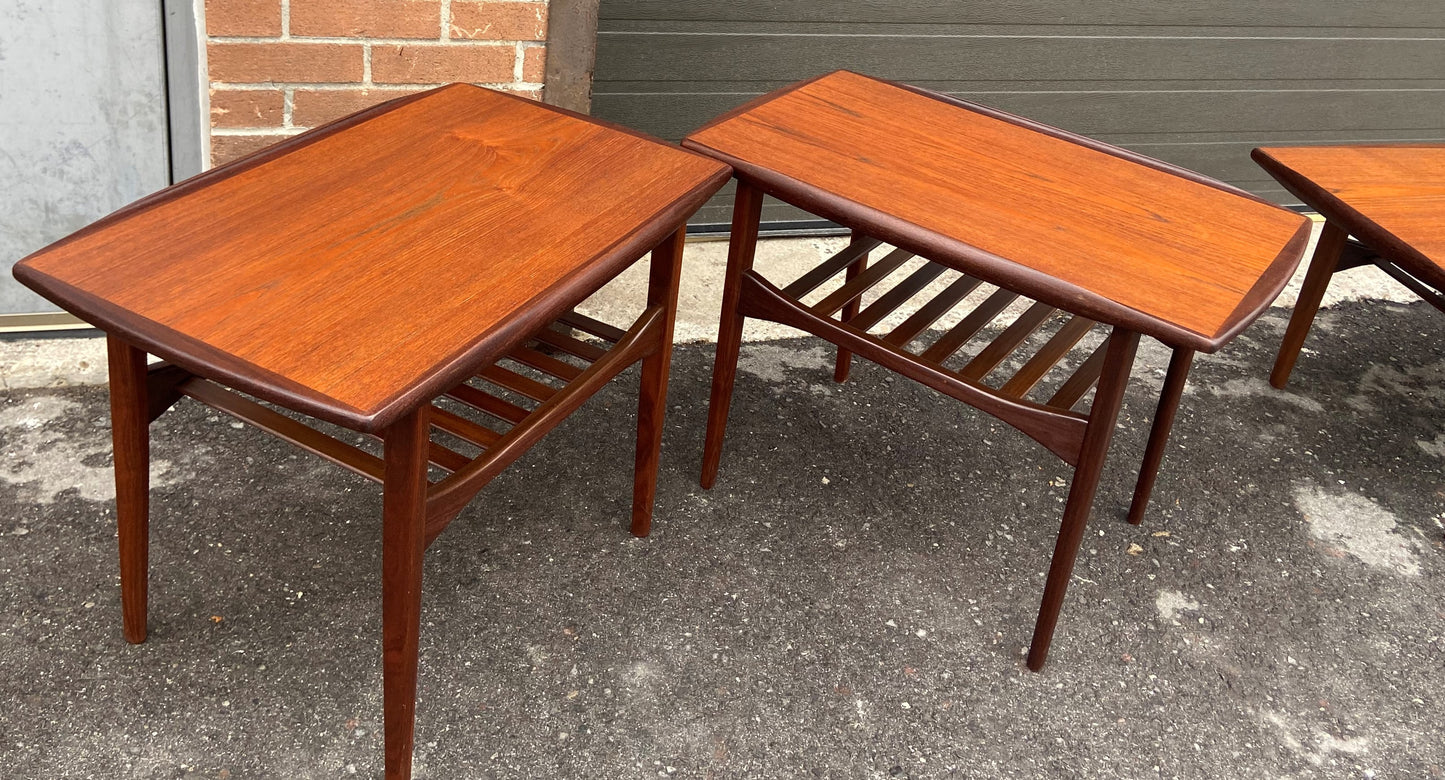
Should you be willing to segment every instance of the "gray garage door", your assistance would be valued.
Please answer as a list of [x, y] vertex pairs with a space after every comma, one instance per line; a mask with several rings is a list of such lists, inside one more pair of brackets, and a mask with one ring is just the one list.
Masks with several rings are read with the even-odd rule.
[[[1259, 144], [1359, 141], [1445, 140], [1445, 3], [1440, 0], [1196, 0], [1009, 0], [1005, 2], [922, 0], [743, 0], [692, 2], [665, 0], [601, 0], [593, 113], [676, 141], [709, 118], [770, 89], [829, 70], [847, 68], [925, 86], [1018, 113], [1195, 169], [1285, 203], [1292, 199], [1250, 162], [1247, 152]], [[726, 223], [727, 205], [717, 198], [696, 217], [698, 223]], [[802, 215], [774, 202], [765, 209], [765, 220], [790, 220]]]
[[162, 7], [159, 0], [11, 0], [0, 4], [0, 314], [52, 311], [56, 308], [14, 281], [9, 269], [13, 262], [123, 205], [167, 185], [170, 180]]

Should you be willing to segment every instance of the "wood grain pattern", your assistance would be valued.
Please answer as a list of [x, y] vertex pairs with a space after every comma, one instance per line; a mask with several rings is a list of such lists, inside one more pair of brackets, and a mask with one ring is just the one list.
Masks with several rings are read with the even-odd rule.
[[116, 499], [123, 630], [127, 641], [134, 643], [144, 642], [147, 634], [149, 507], [149, 413], [146, 356], [144, 352], [111, 335], [107, 340]]
[[382, 547], [383, 683], [385, 780], [408, 780], [411, 776], [413, 750], [424, 549], [426, 545], [428, 410], [422, 409], [408, 414], [384, 432], [384, 461]]
[[1252, 153], [1254, 160], [1304, 202], [1390, 260], [1437, 289], [1445, 289], [1445, 144], [1421, 145], [1402, 144], [1298, 147], [1262, 147]]
[[669, 372], [686, 230], [683, 226], [667, 241], [655, 248], [651, 254], [647, 300], [648, 310], [662, 310], [658, 329], [656, 349], [643, 360], [639, 393], [637, 440], [635, 457], [631, 531], [636, 537], [646, 537], [651, 530], [666, 405]]
[[[743, 277], [752, 267], [755, 257], [763, 195], [757, 188], [740, 181], [736, 190], [728, 258], [722, 298], [718, 340], [715, 355], [700, 483], [703, 488], [710, 489], [716, 483], [736, 375], [745, 316], [739, 309], [743, 298]], [[868, 251], [865, 244], [853, 243], [849, 254], [854, 260]], [[826, 279], [813, 280], [806, 275], [793, 284], [800, 287], [820, 284]]]
[[1223, 185], [1117, 149], [950, 100], [841, 70], [769, 96], [690, 135], [684, 145], [719, 157], [770, 194], [941, 263], [1100, 322], [1130, 327], [1170, 343], [1213, 352], [1253, 319], [1280, 290], [1303, 253], [1308, 221]]
[[1136, 484], [1136, 488], [1127, 517], [1130, 524], [1141, 525], [1155, 483], [1176, 414], [1178, 410], [1194, 355], [1191, 350], [1177, 349], [1172, 353], [1165, 381], [1156, 409], [1144, 458]]
[[712, 160], [549, 107], [466, 85], [452, 85], [387, 106], [258, 158], [180, 186], [20, 262], [16, 277], [62, 306], [197, 374], [213, 377], [261, 397], [355, 429], [375, 431], [464, 378], [467, 369], [498, 356], [658, 242], [726, 180], [726, 168]]
[[1081, 447], [1045, 585], [1041, 606], [1027, 658], [1027, 666], [1034, 671], [1041, 670], [1046, 661], [1061, 609], [1107, 454], [1138, 345], [1139, 334], [1116, 328], [1105, 343], [1102, 373]]
[[1345, 229], [1337, 223], [1327, 221], [1316, 243], [1315, 251], [1299, 293], [1276, 360], [1270, 375], [1270, 384], [1279, 389], [1285, 388], [1333, 274], [1339, 270], [1342, 251], [1348, 243], [1348, 235]]

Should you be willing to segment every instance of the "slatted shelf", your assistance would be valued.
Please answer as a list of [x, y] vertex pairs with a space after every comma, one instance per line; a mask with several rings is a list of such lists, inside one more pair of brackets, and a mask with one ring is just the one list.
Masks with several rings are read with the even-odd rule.
[[[884, 284], [915, 256], [904, 250], [893, 250], [880, 260], [859, 270], [857, 263], [881, 242], [860, 238], [804, 274], [780, 292], [798, 308], [845, 325], [894, 350], [901, 350], [924, 365], [1008, 399], [1033, 403], [1077, 415], [1072, 409], [1096, 386], [1103, 364], [1103, 346], [1088, 340], [1097, 323], [1086, 318], [1063, 314], [1051, 305], [1028, 299], [927, 260], [894, 284]], [[957, 320], [916, 352], [908, 348], [940, 321]], [[801, 299], [842, 275], [837, 287], [813, 305], [804, 304]], [[903, 322], [877, 336], [869, 332], [897, 312]], [[959, 359], [962, 368], [947, 367], [972, 342], [986, 338], [985, 342]], [[1026, 397], [1040, 388], [1054, 388], [1047, 401], [1031, 401]], [[1062, 368], [1076, 351], [1081, 356], [1072, 372]], [[910, 313], [907, 306], [921, 295], [923, 299]], [[859, 309], [859, 303], [867, 292], [872, 301]]]
[[[489, 458], [493, 450], [506, 442], [510, 431], [528, 426], [531, 418], [583, 380], [588, 368], [605, 358], [628, 334], [603, 322], [570, 312], [534, 334], [530, 340], [499, 360], [560, 384], [559, 388], [496, 363], [483, 369], [467, 382], [456, 386], [434, 401], [427, 414], [434, 435], [428, 447], [428, 459], [443, 475], [432, 484], [444, 483], [448, 476]], [[270, 406], [209, 381], [194, 377], [178, 382], [176, 391], [253, 425], [379, 483], [384, 477], [384, 461], [379, 455], [322, 430], [334, 427], [324, 423], [310, 424], [281, 413]], [[528, 408], [488, 391], [488, 387], [512, 393], [539, 403], [536, 408]], [[380, 435], [355, 435], [357, 441], [379, 449]], [[598, 340], [590, 343], [563, 330], [572, 328]], [[457, 450], [476, 450], [474, 455]]]

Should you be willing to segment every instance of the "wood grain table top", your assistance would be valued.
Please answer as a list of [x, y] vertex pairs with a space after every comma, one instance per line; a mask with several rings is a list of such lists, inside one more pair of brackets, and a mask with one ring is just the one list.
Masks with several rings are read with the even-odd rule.
[[741, 176], [768, 193], [926, 257], [1067, 310], [1151, 335], [1173, 345], [1213, 352], [1250, 323], [1278, 295], [1304, 252], [1310, 228], [1306, 218], [1198, 174], [996, 110], [841, 70], [761, 98], [691, 134], [682, 144], [732, 164]]
[[730, 171], [717, 161], [585, 117], [469, 85], [453, 85], [379, 106], [161, 191], [19, 262], [15, 276], [79, 317], [191, 370], [310, 414], [362, 430], [375, 430], [446, 389], [596, 288], [668, 235], [726, 181]]
[[1292, 147], [1267, 147], [1254, 150], [1252, 157], [1292, 193], [1393, 262], [1440, 289], [1445, 289], [1445, 145], [1364, 145]]

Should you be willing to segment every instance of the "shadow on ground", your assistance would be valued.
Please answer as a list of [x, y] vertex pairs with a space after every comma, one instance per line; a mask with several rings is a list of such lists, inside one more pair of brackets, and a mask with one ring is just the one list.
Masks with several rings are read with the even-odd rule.
[[[626, 536], [636, 372], [613, 384], [487, 489], [427, 554], [416, 776], [433, 778], [814, 777], [1441, 777], [1445, 772], [1445, 555], [1445, 365], [1438, 314], [1425, 305], [1352, 304], [1325, 312], [1287, 394], [1263, 382], [1284, 321], [1277, 310], [1224, 352], [1197, 365], [1149, 516], [1141, 529], [1122, 522], [1167, 353], [1146, 341], [1047, 671], [1032, 675], [1022, 665], [1069, 470], [1006, 426], [865, 363], [843, 387], [830, 383], [831, 354], [811, 339], [747, 345], [719, 487], [707, 493], [696, 486], [712, 347], [685, 346], [676, 355], [655, 533], [644, 541]], [[312, 778], [380, 775], [379, 491], [372, 485], [186, 401], [155, 425], [150, 641], [135, 647], [121, 640], [104, 390], [17, 391], [0, 397], [0, 760], [5, 778]]]

